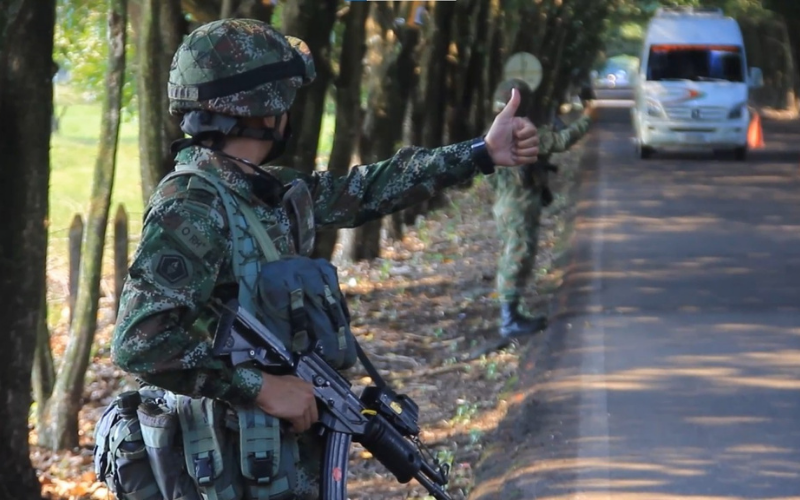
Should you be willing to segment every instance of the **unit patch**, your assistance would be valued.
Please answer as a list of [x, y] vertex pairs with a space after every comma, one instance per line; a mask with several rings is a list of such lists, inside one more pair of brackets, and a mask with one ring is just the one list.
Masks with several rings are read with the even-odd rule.
[[153, 257], [153, 264], [154, 268], [153, 270], [156, 281], [165, 286], [175, 288], [182, 286], [189, 282], [192, 272], [191, 264], [186, 257], [176, 252], [164, 252]]

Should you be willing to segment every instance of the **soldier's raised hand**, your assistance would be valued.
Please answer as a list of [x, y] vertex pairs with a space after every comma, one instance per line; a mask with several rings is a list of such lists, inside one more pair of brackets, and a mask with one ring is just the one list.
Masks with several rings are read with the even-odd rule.
[[534, 163], [538, 160], [539, 142], [537, 129], [529, 119], [515, 116], [521, 100], [520, 94], [517, 89], [513, 89], [511, 97], [505, 107], [495, 118], [485, 138], [486, 146], [495, 166], [514, 166]]

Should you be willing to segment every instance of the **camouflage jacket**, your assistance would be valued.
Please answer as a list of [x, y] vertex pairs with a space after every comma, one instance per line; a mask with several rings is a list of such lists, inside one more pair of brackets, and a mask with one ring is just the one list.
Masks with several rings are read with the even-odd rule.
[[552, 154], [567, 151], [575, 143], [583, 137], [588, 129], [590, 122], [589, 117], [585, 115], [570, 124], [569, 126], [562, 130], [557, 132], [550, 125], [539, 127], [539, 138], [540, 142], [539, 153], [539, 160], [547, 161]]
[[[161, 183], [150, 200], [141, 237], [121, 297], [119, 316], [112, 340], [112, 358], [117, 365], [147, 382], [181, 394], [221, 399], [236, 404], [252, 402], [261, 387], [261, 374], [253, 368], [238, 367], [233, 369], [211, 355], [212, 339], [210, 328], [213, 319], [207, 307], [213, 297], [235, 297], [231, 290], [236, 288], [232, 267], [231, 235], [221, 200], [211, 193], [187, 189], [190, 177], [180, 176]], [[303, 178], [309, 185], [314, 201], [314, 219], [318, 227], [353, 227], [427, 199], [437, 191], [472, 178], [478, 171], [471, 159], [469, 141], [432, 150], [410, 147], [401, 149], [393, 158], [373, 164], [354, 167], [346, 176], [335, 176], [327, 172], [303, 174], [291, 168], [267, 167], [268, 172], [285, 184], [297, 178]], [[178, 154], [177, 161], [212, 173], [243, 200], [248, 200], [282, 254], [293, 254], [289, 217], [282, 203], [267, 204], [255, 194], [254, 181], [231, 161], [206, 148], [192, 147]]]

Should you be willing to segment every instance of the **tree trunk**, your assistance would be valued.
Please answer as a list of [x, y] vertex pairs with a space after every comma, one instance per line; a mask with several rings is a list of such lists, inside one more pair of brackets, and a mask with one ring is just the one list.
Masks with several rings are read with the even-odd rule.
[[36, 346], [33, 365], [32, 380], [34, 399], [37, 404], [37, 424], [41, 420], [47, 399], [51, 396], [55, 381], [55, 365], [50, 344], [50, 334], [47, 322], [47, 309], [46, 290], [43, 290], [40, 308], [39, 320], [36, 332], [37, 332]]
[[[195, 19], [197, 23], [204, 24], [219, 19], [219, 15], [222, 7], [222, 0], [181, 0], [181, 8]], [[146, 2], [150, 0], [142, 0]]]
[[447, 143], [454, 143], [464, 141], [474, 137], [474, 124], [471, 120], [472, 99], [474, 95], [474, 88], [478, 86], [478, 79], [475, 71], [481, 67], [476, 63], [480, 60], [477, 27], [476, 21], [483, 0], [471, 0], [457, 3], [454, 24], [454, 39], [457, 49], [455, 61], [449, 65], [450, 72], [450, 98], [447, 123]]
[[424, 101], [426, 110], [422, 145], [427, 148], [434, 148], [442, 146], [444, 137], [445, 115], [447, 97], [446, 70], [448, 63], [448, 50], [452, 37], [452, 27], [456, 4], [452, 2], [441, 2], [435, 4], [433, 17], [434, 27], [430, 56], [427, 69]]
[[173, 141], [183, 138], [184, 134], [180, 127], [180, 119], [169, 114], [169, 102], [166, 90], [168, 84], [170, 68], [174, 54], [182, 42], [189, 29], [188, 23], [181, 8], [181, 0], [160, 0], [159, 25], [160, 37], [159, 41], [161, 48], [158, 53], [160, 57], [159, 86], [156, 94], [162, 99], [161, 108], [161, 129], [162, 133], [161, 144], [161, 168], [159, 173], [162, 177], [171, 171], [174, 167], [174, 157], [171, 152], [170, 147]]
[[304, 172], [311, 172], [315, 169], [321, 123], [325, 108], [325, 99], [332, 76], [329, 59], [331, 31], [336, 20], [337, 0], [295, 0], [284, 5], [282, 33], [298, 37], [307, 43], [313, 56], [317, 75], [315, 80], [311, 85], [299, 90], [291, 111], [291, 124], [293, 133], [283, 157], [277, 160], [280, 165], [292, 167]]
[[272, 25], [272, 18], [274, 11], [274, 5], [271, 1], [259, 0], [244, 0], [239, 5], [235, 12], [237, 17], [261, 20]]
[[[447, 76], [448, 54], [453, 32], [452, 28], [456, 7], [452, 2], [434, 3], [433, 13], [427, 17], [419, 49], [420, 68], [419, 85], [411, 97], [411, 132], [408, 143], [428, 148], [442, 147], [444, 140], [447, 103]], [[444, 195], [438, 194], [427, 201], [402, 211], [405, 225], [413, 225], [418, 216], [444, 204]]]
[[787, 17], [786, 22], [790, 45], [793, 56], [794, 66], [794, 89], [796, 95], [800, 95], [800, 75], [798, 75], [798, 71], [800, 71], [800, 19], [788, 19]]
[[472, 86], [467, 88], [472, 92], [471, 98], [470, 121], [473, 126], [472, 135], [476, 136], [481, 134], [489, 127], [486, 118], [488, 114], [487, 110], [493, 96], [493, 89], [489, 88], [485, 77], [490, 54], [491, 40], [490, 12], [491, 0], [481, 0], [480, 10], [476, 18], [476, 35], [475, 46], [472, 52], [468, 73]]
[[770, 0], [763, 2], [765, 6], [778, 14], [777, 17], [785, 22], [791, 51], [793, 59], [793, 66], [794, 72], [792, 76], [794, 88], [794, 94], [797, 95], [800, 91], [800, 75], [797, 73], [800, 68], [800, 4], [795, 0]]
[[29, 458], [28, 421], [31, 399], [31, 371], [41, 317], [41, 302], [45, 292], [50, 140], [53, 105], [52, 79], [55, 65], [52, 59], [55, 16], [55, 0], [0, 0], [0, 117], [0, 154], [6, 168], [0, 168], [0, 217], [3, 221], [0, 240], [0, 321], [3, 325], [5, 344], [0, 353], [0, 396], [3, 402], [0, 409], [0, 500], [41, 499], [40, 485]]
[[234, 0], [222, 0], [222, 3], [220, 11], [220, 19], [226, 19], [231, 17], [233, 13], [233, 6]]
[[786, 22], [782, 20], [775, 21], [782, 41], [781, 50], [783, 54], [782, 71], [780, 78], [779, 86], [781, 94], [780, 107], [791, 111], [797, 113], [797, 104], [795, 88], [796, 72], [795, 60], [792, 53], [791, 41]]
[[[358, 152], [361, 165], [375, 162], [378, 149], [378, 141], [387, 137], [380, 138], [379, 134], [383, 133], [390, 136], [391, 132], [387, 127], [384, 119], [389, 112], [389, 95], [391, 83], [394, 51], [398, 42], [391, 30], [394, 19], [393, 5], [385, 3], [375, 3], [370, 18], [366, 35], [370, 41], [367, 47], [367, 69], [366, 82], [368, 95], [366, 109], [359, 133]], [[380, 256], [380, 240], [381, 220], [374, 220], [347, 231], [343, 243], [343, 257], [348, 261], [370, 260]]]
[[[231, 5], [229, 13], [230, 17], [247, 18], [260, 20], [271, 24], [274, 8], [274, 4], [268, 0], [231, 0]], [[223, 10], [223, 2], [228, 0], [179, 0], [178, 2], [181, 9], [192, 17], [196, 23], [203, 24], [220, 19], [220, 15]]]
[[539, 111], [538, 116], [534, 116], [534, 124], [539, 124], [551, 123], [557, 112], [556, 108], [559, 104], [559, 100], [556, 94], [556, 84], [560, 77], [562, 57], [566, 38], [566, 32], [563, 28], [563, 23], [558, 22], [554, 28], [554, 37], [555, 48], [552, 52], [552, 56], [548, 56], [546, 60], [547, 68], [543, 78], [539, 93]]
[[[401, 39], [401, 50], [397, 60], [397, 90], [399, 100], [398, 104], [396, 128], [393, 133], [397, 136], [398, 141], [402, 143], [406, 135], [405, 124], [409, 111], [414, 109], [414, 96], [417, 91], [420, 78], [418, 73], [420, 67], [418, 59], [419, 51], [418, 47], [422, 34], [421, 30], [414, 24], [407, 24], [400, 29]], [[390, 222], [386, 225], [388, 237], [396, 241], [402, 241], [404, 232], [403, 227], [406, 216], [415, 216], [420, 207], [413, 207], [406, 210], [393, 213]], [[410, 143], [406, 144], [420, 144], [418, 143]]]
[[[484, 76], [485, 85], [489, 94], [492, 97], [497, 86], [501, 81], [503, 68], [506, 57], [505, 45], [507, 41], [504, 28], [506, 13], [493, 4], [493, 13], [491, 17], [491, 32], [489, 44], [489, 50]], [[488, 124], [492, 123], [494, 114], [490, 106], [486, 106], [486, 120]]]
[[[375, 32], [369, 49], [368, 104], [359, 145], [359, 155], [362, 163], [366, 164], [373, 163], [394, 156], [402, 137], [402, 118], [404, 98], [399, 77], [401, 39], [397, 35], [394, 25], [394, 13], [387, 3], [376, 3], [372, 15], [372, 25]], [[374, 259], [380, 256], [380, 240], [381, 220], [375, 220], [356, 228], [349, 248], [345, 249], [344, 255], [353, 261]]]
[[171, 142], [183, 136], [178, 119], [169, 115], [166, 89], [172, 56], [179, 45], [186, 28], [180, 8], [179, 0], [143, 0], [142, 4], [140, 25], [138, 29], [138, 59], [139, 145], [143, 200], [145, 206], [160, 180], [173, 169], [173, 159], [170, 150]]
[[[353, 154], [360, 129], [361, 115], [360, 95], [363, 72], [363, 61], [366, 48], [366, 22], [371, 4], [366, 2], [352, 2], [345, 18], [345, 28], [341, 50], [339, 74], [335, 82], [336, 88], [336, 119], [334, 139], [327, 170], [338, 175], [346, 174], [351, 166]], [[315, 250], [315, 256], [327, 259], [331, 258], [337, 239], [337, 230], [328, 230], [319, 233]]]
[[126, 22], [127, 17], [126, 0], [111, 0], [108, 13], [108, 32], [109, 46], [106, 79], [106, 94], [103, 107], [99, 151], [96, 162], [90, 207], [80, 269], [79, 288], [74, 319], [70, 329], [70, 338], [60, 366], [53, 393], [47, 403], [39, 433], [40, 444], [51, 449], [66, 449], [78, 446], [78, 415], [82, 402], [85, 374], [88, 364], [96, 327], [103, 252], [115, 168], [125, 67]]

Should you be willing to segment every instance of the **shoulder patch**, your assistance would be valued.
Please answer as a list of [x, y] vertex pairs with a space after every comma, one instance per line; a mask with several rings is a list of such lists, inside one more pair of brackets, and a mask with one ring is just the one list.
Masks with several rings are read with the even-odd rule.
[[171, 214], [163, 219], [162, 226], [173, 238], [199, 259], [203, 259], [207, 253], [211, 250], [212, 246], [208, 239], [203, 235], [191, 221], [177, 214]]
[[190, 282], [192, 274], [192, 266], [190, 261], [180, 253], [172, 251], [164, 251], [154, 255], [152, 260], [153, 274], [156, 281], [160, 284], [170, 288], [177, 288], [185, 285]]

